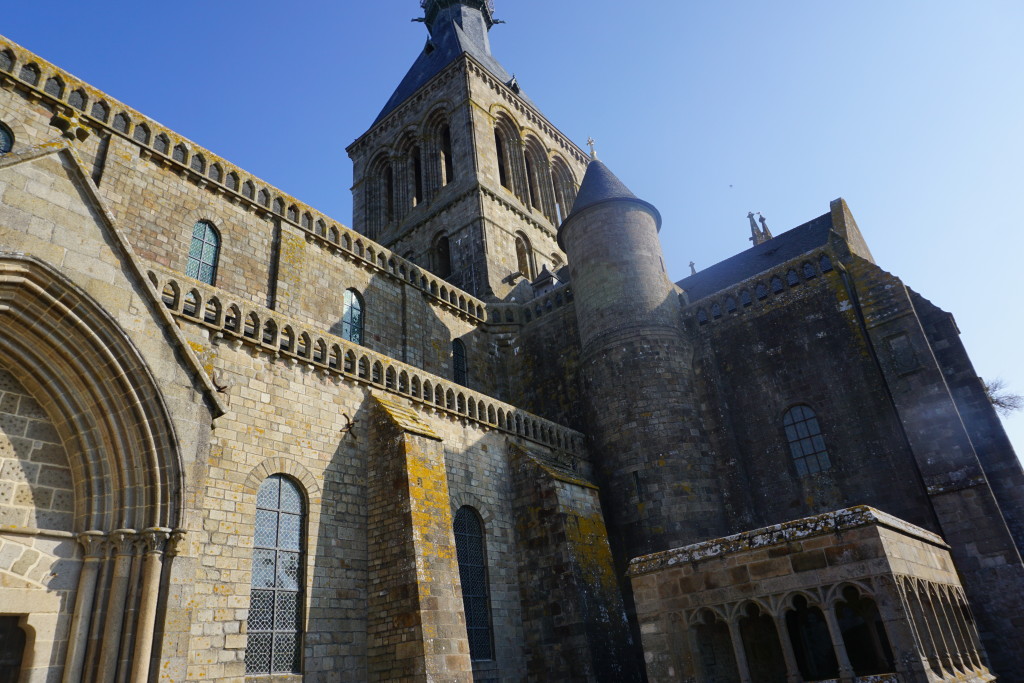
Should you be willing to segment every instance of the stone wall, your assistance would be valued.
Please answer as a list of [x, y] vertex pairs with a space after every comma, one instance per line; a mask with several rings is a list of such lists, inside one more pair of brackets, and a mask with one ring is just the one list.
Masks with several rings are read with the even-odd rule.
[[[737, 284], [711, 298], [691, 303], [685, 315], [697, 346], [695, 366], [710, 436], [717, 452], [735, 454], [718, 466], [730, 500], [731, 529], [736, 531], [857, 504], [869, 504], [929, 529], [938, 530], [928, 500], [870, 346], [857, 319], [851, 299], [836, 269], [821, 270], [820, 253], [813, 253]], [[808, 405], [818, 416], [831, 468], [806, 476], [798, 476], [783, 425], [784, 414], [795, 405]], [[781, 291], [773, 291], [772, 280], [779, 279]], [[743, 291], [749, 295], [750, 304], [741, 304]], [[764, 286], [764, 299], [756, 296], [758, 286]], [[755, 491], [750, 489], [750, 481], [760, 482]], [[789, 271], [796, 276], [791, 285]]]

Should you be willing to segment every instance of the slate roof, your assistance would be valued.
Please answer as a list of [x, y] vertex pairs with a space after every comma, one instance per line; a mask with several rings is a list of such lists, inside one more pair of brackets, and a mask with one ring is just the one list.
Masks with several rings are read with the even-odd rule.
[[572, 208], [567, 220], [587, 208], [595, 204], [612, 199], [638, 199], [614, 174], [602, 161], [594, 159], [589, 163]]
[[827, 244], [832, 226], [832, 219], [829, 213], [781, 234], [766, 242], [751, 248], [677, 282], [678, 286], [687, 291], [691, 302], [701, 299], [780, 265], [801, 255]]
[[[474, 40], [454, 21], [439, 20], [434, 28], [434, 34], [375, 120], [374, 125], [384, 118], [446, 67], [463, 54], [468, 54], [486, 68], [492, 75], [503, 83], [509, 84], [513, 78], [493, 56], [487, 48]], [[535, 105], [521, 92], [517, 95], [536, 110]]]
[[607, 201], [623, 199], [630, 199], [646, 205], [653, 210], [659, 231], [661, 227], [661, 216], [657, 208], [647, 202], [636, 197], [620, 179], [600, 160], [592, 159], [588, 165], [572, 208], [569, 214], [558, 228], [558, 239], [561, 247], [562, 229], [572, 218], [591, 206]]

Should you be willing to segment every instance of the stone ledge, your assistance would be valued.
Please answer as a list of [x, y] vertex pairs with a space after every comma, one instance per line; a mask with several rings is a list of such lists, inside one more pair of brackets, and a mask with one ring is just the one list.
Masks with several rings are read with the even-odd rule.
[[857, 506], [792, 521], [635, 558], [630, 562], [628, 576], [638, 576], [685, 563], [724, 557], [734, 554], [785, 543], [790, 543], [814, 537], [828, 535], [873, 525], [887, 527], [905, 535], [917, 538], [945, 550], [949, 548], [940, 536], [868, 506]]

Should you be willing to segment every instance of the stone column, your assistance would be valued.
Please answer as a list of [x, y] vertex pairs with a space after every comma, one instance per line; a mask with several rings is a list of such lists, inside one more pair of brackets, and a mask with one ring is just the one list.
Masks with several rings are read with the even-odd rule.
[[138, 607], [140, 596], [142, 566], [141, 557], [145, 545], [141, 534], [136, 534], [133, 540], [131, 569], [128, 581], [128, 590], [124, 605], [125, 613], [121, 635], [121, 642], [120, 655], [117, 667], [116, 683], [127, 683], [131, 668], [132, 659], [136, 642], [138, 623]]
[[928, 680], [929, 668], [924, 649], [923, 641], [914, 621], [913, 612], [903, 581], [876, 578], [876, 591], [877, 603], [894, 656], [896, 671], [910, 680]]
[[785, 614], [773, 616], [782, 649], [787, 670], [787, 683], [801, 683], [802, 679], [796, 659], [786, 622]]
[[164, 552], [171, 534], [171, 529], [155, 527], [143, 531], [143, 537], [146, 547], [142, 575], [142, 591], [136, 633], [136, 646], [130, 679], [132, 683], [145, 683], [148, 678], [156, 620], [157, 605], [159, 596]]
[[852, 683], [855, 679], [855, 672], [850, 662], [842, 635], [841, 630], [835, 615], [834, 607], [830, 607], [823, 610], [839, 666], [840, 676], [840, 680], [844, 683]]
[[728, 626], [737, 666], [741, 681], [741, 683], [752, 683], [749, 669], [749, 665], [746, 657], [742, 634], [736, 621], [729, 620]]
[[969, 660], [966, 644], [960, 629], [958, 620], [951, 609], [946, 588], [938, 585], [934, 599], [941, 610], [941, 617], [945, 623], [950, 643], [952, 644], [951, 655], [954, 664], [960, 672], [966, 673], [974, 669], [973, 664]]
[[83, 548], [83, 562], [79, 579], [73, 618], [69, 633], [68, 649], [63, 678], [64, 683], [78, 683], [83, 680], [83, 672], [88, 643], [89, 630], [100, 567], [106, 552], [106, 538], [102, 531], [86, 531], [77, 536]]
[[136, 532], [130, 529], [119, 529], [111, 533], [110, 537], [114, 552], [114, 563], [104, 632], [101, 642], [101, 649], [97, 677], [97, 683], [112, 683], [115, 678], [121, 646], [121, 635], [126, 608], [125, 604], [135, 548]]

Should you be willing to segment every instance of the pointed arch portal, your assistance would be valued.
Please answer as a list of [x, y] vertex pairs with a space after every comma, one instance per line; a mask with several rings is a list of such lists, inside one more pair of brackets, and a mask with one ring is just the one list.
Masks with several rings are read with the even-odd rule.
[[[114, 681], [119, 669], [131, 668], [132, 680], [141, 680], [148, 674], [166, 549], [181, 521], [182, 464], [171, 418], [154, 377], [138, 349], [117, 322], [93, 298], [50, 265], [30, 257], [0, 253], [0, 360], [36, 399], [50, 417], [67, 451], [75, 495], [74, 530], [84, 550], [68, 636], [64, 680]], [[122, 638], [122, 633], [134, 631], [134, 638]]]

